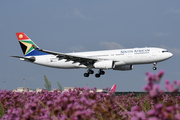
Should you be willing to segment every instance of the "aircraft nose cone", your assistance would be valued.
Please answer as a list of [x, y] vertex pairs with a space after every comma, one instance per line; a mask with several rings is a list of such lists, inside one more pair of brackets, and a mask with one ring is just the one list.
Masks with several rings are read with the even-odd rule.
[[171, 53], [169, 53], [169, 58], [173, 56], [173, 54]]

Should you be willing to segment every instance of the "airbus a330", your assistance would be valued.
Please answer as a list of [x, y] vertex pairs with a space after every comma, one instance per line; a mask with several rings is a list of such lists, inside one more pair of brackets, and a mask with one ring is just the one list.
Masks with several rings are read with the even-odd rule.
[[95, 77], [99, 78], [100, 76], [105, 74], [105, 70], [109, 69], [126, 71], [124, 70], [131, 70], [133, 69], [133, 65], [142, 64], [153, 64], [153, 69], [156, 70], [156, 65], [157, 63], [168, 59], [172, 57], [173, 55], [172, 53], [167, 51], [167, 50], [162, 48], [148, 47], [141, 48], [125, 49], [110, 50], [98, 51], [83, 52], [69, 53], [63, 53], [46, 50], [39, 48], [26, 34], [22, 32], [18, 33], [16, 33], [16, 34], [24, 55], [24, 57], [18, 56], [10, 56], [13, 57], [20, 58], [20, 61], [21, 60], [41, 65], [50, 67], [66, 69], [70, 69], [83, 68], [88, 70], [85, 74], [84, 72], [84, 77], [89, 77], [90, 74], [94, 74], [93, 68], [94, 69], [99, 69], [98, 73], [95, 74]]

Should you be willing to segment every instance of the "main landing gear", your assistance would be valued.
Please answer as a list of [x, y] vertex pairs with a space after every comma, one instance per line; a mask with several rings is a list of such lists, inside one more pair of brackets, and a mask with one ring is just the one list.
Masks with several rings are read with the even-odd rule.
[[88, 68], [87, 73], [84, 73], [84, 77], [89, 77], [89, 74], [94, 74], [94, 71], [90, 69], [89, 70]]
[[[105, 70], [104, 72], [101, 68], [96, 75], [95, 73], [95, 77], [98, 78], [102, 75], [103, 75], [105, 74]], [[90, 69], [89, 70], [88, 68], [87, 73], [84, 73], [84, 77], [89, 77], [89, 74], [94, 74], [94, 71]]]
[[105, 70], [104, 72], [101, 68], [96, 75], [95, 73], [95, 77], [98, 78], [102, 75], [106, 74], [105, 73]]
[[154, 65], [153, 70], [156, 70], [157, 69], [156, 64], [157, 66], [157, 62], [154, 62], [153, 65]]

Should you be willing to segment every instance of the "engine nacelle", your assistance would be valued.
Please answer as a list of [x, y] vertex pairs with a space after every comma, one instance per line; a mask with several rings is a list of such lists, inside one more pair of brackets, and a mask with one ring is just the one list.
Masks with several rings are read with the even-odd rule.
[[97, 61], [96, 64], [95, 62], [93, 66], [95, 67], [93, 68], [102, 69], [112, 69], [113, 67], [113, 61], [111, 60], [105, 60], [101, 61]]
[[116, 66], [112, 69], [115, 70], [123, 70], [121, 71], [132, 70], [133, 69], [133, 65], [122, 65], [120, 66]]

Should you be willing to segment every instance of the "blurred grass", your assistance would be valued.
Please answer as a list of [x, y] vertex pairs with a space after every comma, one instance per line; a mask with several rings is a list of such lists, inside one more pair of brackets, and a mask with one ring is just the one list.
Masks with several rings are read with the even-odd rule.
[[2, 103], [0, 101], [0, 120], [2, 118], [5, 113]]
[[146, 111], [150, 110], [150, 104], [149, 103], [145, 98], [144, 107], [146, 110]]

